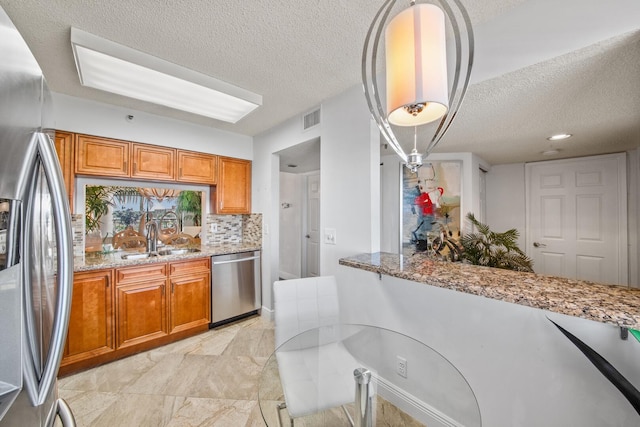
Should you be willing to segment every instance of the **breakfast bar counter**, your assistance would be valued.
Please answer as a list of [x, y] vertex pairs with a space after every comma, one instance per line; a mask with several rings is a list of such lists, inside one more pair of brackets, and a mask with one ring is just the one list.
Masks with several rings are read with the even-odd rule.
[[438, 287], [535, 308], [633, 329], [640, 329], [640, 289], [614, 285], [608, 285], [521, 272], [477, 266], [468, 264], [436, 261], [423, 254], [416, 254], [409, 257], [390, 253], [378, 253], [362, 254], [340, 259], [339, 264]]

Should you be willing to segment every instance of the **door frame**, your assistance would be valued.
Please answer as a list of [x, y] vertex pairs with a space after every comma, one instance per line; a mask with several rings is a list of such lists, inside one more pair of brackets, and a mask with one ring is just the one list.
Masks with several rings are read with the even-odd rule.
[[[301, 277], [305, 278], [309, 277], [308, 266], [308, 261], [307, 240], [305, 236], [308, 234], [308, 218], [309, 200], [308, 181], [310, 176], [316, 176], [317, 174], [319, 181], [321, 177], [319, 169], [315, 171], [312, 171], [301, 174], [303, 182], [302, 185], [302, 193], [301, 228]], [[319, 224], [321, 224], [321, 208], [319, 204], [318, 209]], [[321, 228], [319, 228], [318, 233], [319, 233], [318, 240], [319, 250], [321, 247], [320, 232]], [[320, 249], [318, 252], [318, 267], [321, 267], [320, 260]], [[318, 202], [321, 203], [321, 197]]]
[[531, 215], [530, 211], [531, 207], [531, 170], [535, 165], [574, 163], [580, 162], [585, 160], [610, 159], [614, 159], [617, 161], [618, 189], [618, 233], [619, 237], [618, 252], [618, 273], [621, 280], [619, 284], [627, 286], [629, 282], [628, 225], [627, 175], [627, 152], [609, 154], [579, 157], [545, 161], [525, 163], [525, 252], [530, 258], [532, 254], [532, 244]]

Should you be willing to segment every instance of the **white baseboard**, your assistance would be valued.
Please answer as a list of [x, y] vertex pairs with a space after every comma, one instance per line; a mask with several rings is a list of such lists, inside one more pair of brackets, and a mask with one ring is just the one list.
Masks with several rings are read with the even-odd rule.
[[265, 319], [270, 321], [274, 321], [274, 310], [269, 309], [264, 306], [262, 306], [261, 309], [261, 317], [265, 318]]
[[382, 397], [397, 407], [404, 412], [420, 422], [430, 427], [464, 427], [464, 425], [454, 420], [411, 394], [408, 393], [392, 383], [378, 376], [377, 381], [377, 393]]

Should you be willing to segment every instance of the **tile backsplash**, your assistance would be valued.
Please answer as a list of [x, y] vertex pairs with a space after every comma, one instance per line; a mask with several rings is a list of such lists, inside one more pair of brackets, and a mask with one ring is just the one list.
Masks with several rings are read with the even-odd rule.
[[[231, 243], [251, 243], [261, 245], [262, 239], [262, 214], [256, 213], [245, 215], [220, 215], [210, 214], [206, 216], [205, 222], [203, 244], [210, 245], [217, 245]], [[212, 225], [218, 228], [216, 232], [212, 231]]]
[[85, 245], [84, 236], [84, 227], [85, 227], [83, 214], [72, 214], [71, 217], [72, 237], [73, 241], [73, 249], [74, 257], [80, 256], [84, 256]]

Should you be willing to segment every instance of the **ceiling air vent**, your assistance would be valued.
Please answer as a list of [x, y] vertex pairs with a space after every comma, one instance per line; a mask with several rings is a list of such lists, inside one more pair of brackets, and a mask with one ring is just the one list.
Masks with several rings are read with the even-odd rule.
[[303, 116], [303, 130], [306, 130], [310, 128], [319, 124], [320, 122], [320, 109], [317, 109]]

